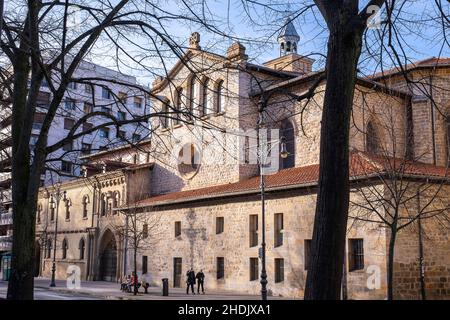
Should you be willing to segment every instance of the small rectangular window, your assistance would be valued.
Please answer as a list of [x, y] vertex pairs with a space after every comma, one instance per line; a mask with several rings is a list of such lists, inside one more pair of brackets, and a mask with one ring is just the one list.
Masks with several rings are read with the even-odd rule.
[[249, 246], [252, 247], [257, 246], [258, 244], [258, 215], [250, 215], [249, 220], [249, 228], [250, 242]]
[[349, 239], [348, 245], [350, 246], [348, 247], [349, 253], [348, 251], [349, 259], [349, 270], [350, 272], [358, 270], [363, 270], [364, 268], [364, 256], [363, 239]]
[[85, 84], [85, 92], [89, 94], [92, 94], [93, 90], [93, 86], [90, 84]]
[[73, 149], [73, 142], [69, 142], [65, 144], [64, 144], [62, 149], [64, 150], [62, 151], [72, 151]]
[[144, 239], [148, 238], [148, 224], [146, 223], [144, 224], [143, 225], [142, 238]]
[[283, 243], [283, 215], [282, 213], [278, 213], [274, 215], [274, 247], [278, 247], [282, 245]]
[[276, 258], [275, 261], [275, 283], [283, 282], [284, 280], [284, 259], [280, 258]]
[[75, 82], [69, 82], [68, 86], [66, 86], [70, 89], [75, 90], [77, 89], [77, 83]]
[[85, 114], [89, 114], [93, 112], [93, 105], [90, 103], [85, 102], [83, 108], [83, 110]]
[[101, 139], [102, 138], [109, 138], [109, 128], [102, 128], [99, 131]]
[[40, 135], [32, 134], [30, 138], [30, 145], [33, 146], [36, 144], [39, 138], [39, 136]]
[[64, 129], [66, 130], [70, 130], [74, 127], [75, 123], [75, 120], [68, 118], [64, 118]]
[[126, 139], [126, 131], [122, 130], [119, 130], [117, 133], [117, 137], [124, 140]]
[[259, 263], [258, 258], [250, 258], [250, 281], [254, 281], [259, 279]]
[[133, 134], [132, 136], [132, 140], [133, 142], [137, 142], [141, 140], [141, 135], [139, 134]]
[[50, 93], [46, 92], [39, 91], [37, 98], [37, 107], [48, 109], [49, 108], [50, 100]]
[[125, 121], [126, 119], [126, 113], [122, 111], [118, 111], [117, 118], [120, 121]]
[[71, 175], [72, 171], [72, 163], [67, 161], [61, 161], [61, 171], [65, 173], [70, 173]]
[[76, 110], [76, 101], [73, 99], [66, 99], [65, 102], [65, 109], [70, 110]]
[[310, 269], [311, 257], [311, 240], [309, 239], [305, 240], [304, 241], [304, 268], [305, 270], [309, 270]]
[[177, 237], [181, 235], [181, 221], [175, 221], [175, 237]]
[[119, 100], [122, 104], [126, 104], [127, 102], [127, 94], [124, 92], [119, 92], [118, 94]]
[[147, 274], [148, 272], [148, 256], [144, 256], [146, 255], [142, 256], [142, 274]]
[[216, 217], [216, 234], [219, 234], [224, 232], [224, 217]]
[[111, 99], [111, 92], [108, 88], [102, 87], [102, 98], [105, 99]]
[[91, 153], [91, 151], [92, 145], [87, 143], [82, 143], [82, 154], [86, 155]]
[[134, 107], [137, 108], [141, 108], [142, 106], [142, 99], [138, 97], [135, 97], [134, 100]]
[[108, 107], [106, 107], [102, 106], [100, 111], [108, 114], [111, 114], [111, 109]]
[[83, 133], [84, 132], [85, 132], [93, 128], [93, 124], [88, 122], [84, 122], [82, 126]]
[[224, 257], [217, 257], [217, 279], [223, 279], [224, 277]]

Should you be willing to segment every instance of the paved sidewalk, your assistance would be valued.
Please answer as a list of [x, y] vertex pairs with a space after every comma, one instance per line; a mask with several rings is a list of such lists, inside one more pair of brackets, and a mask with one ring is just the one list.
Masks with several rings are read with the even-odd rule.
[[[57, 280], [54, 288], [49, 288], [50, 279], [35, 278], [35, 288], [41, 290], [47, 290], [51, 292], [67, 295], [81, 296], [85, 295], [96, 299], [103, 300], [107, 299], [110, 300], [260, 300], [260, 295], [248, 295], [236, 292], [212, 290], [208, 290], [206, 295], [191, 295], [193, 294], [186, 295], [185, 289], [181, 288], [169, 288], [169, 296], [162, 296], [162, 287], [150, 287], [147, 294], [142, 293], [145, 291], [141, 288], [139, 293], [135, 296], [131, 293], [127, 293], [120, 291], [120, 284], [116, 283], [99, 281], [82, 281], [80, 289], [71, 289], [67, 288], [66, 280]], [[269, 300], [276, 299], [284, 299], [280, 297], [269, 297]]]

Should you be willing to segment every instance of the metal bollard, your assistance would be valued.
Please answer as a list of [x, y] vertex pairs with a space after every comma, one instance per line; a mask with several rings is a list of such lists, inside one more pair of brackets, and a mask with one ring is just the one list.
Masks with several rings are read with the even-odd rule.
[[165, 296], [168, 296], [169, 294], [169, 287], [168, 278], [164, 278], [162, 279], [163, 287], [163, 294], [161, 295]]

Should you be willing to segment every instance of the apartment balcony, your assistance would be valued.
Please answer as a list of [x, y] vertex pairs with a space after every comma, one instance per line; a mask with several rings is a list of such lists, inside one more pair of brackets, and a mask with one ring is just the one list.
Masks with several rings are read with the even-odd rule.
[[3, 173], [0, 177], [0, 188], [3, 189], [9, 189], [11, 186], [11, 174], [9, 173]]
[[4, 213], [0, 213], [0, 226], [11, 225], [12, 225], [13, 221], [12, 216], [12, 212], [2, 212]]
[[10, 251], [12, 248], [12, 235], [8, 235], [4, 236], [0, 236], [0, 251]]
[[1, 190], [0, 193], [0, 203], [4, 204], [13, 202], [12, 201], [12, 193], [11, 189], [6, 189], [8, 190]]
[[0, 149], [4, 149], [12, 146], [12, 137], [5, 137], [4, 139], [0, 140]]

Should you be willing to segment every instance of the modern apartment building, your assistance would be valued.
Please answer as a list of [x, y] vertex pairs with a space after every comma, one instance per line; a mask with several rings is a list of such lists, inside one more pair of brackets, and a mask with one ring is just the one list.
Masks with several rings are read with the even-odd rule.
[[[89, 62], [83, 61], [73, 76], [76, 81], [70, 83], [50, 130], [48, 138], [48, 146], [52, 145], [63, 139], [82, 117], [93, 112], [105, 112], [113, 116], [118, 120], [129, 120], [141, 117], [150, 112], [149, 101], [144, 93], [143, 86], [139, 85], [136, 78]], [[112, 148], [131, 141], [137, 142], [146, 138], [149, 133], [148, 121], [142, 118], [142, 121], [125, 125], [118, 128], [113, 126], [94, 131], [66, 145], [49, 155], [45, 171], [41, 177], [41, 185], [50, 186], [57, 182], [59, 174], [64, 182], [80, 175], [80, 169], [83, 163], [82, 157], [91, 153]], [[2, 100], [3, 104], [0, 111], [0, 255], [10, 250], [12, 238], [11, 184], [11, 175], [10, 171], [12, 138], [11, 133], [11, 110], [8, 103]], [[30, 148], [34, 148], [36, 143], [52, 98], [52, 94], [48, 84], [44, 80], [39, 94], [30, 143]], [[96, 116], [88, 118], [75, 132], [77, 133], [93, 128], [111, 120], [103, 116]], [[57, 75], [52, 75], [53, 82], [58, 82]]]

